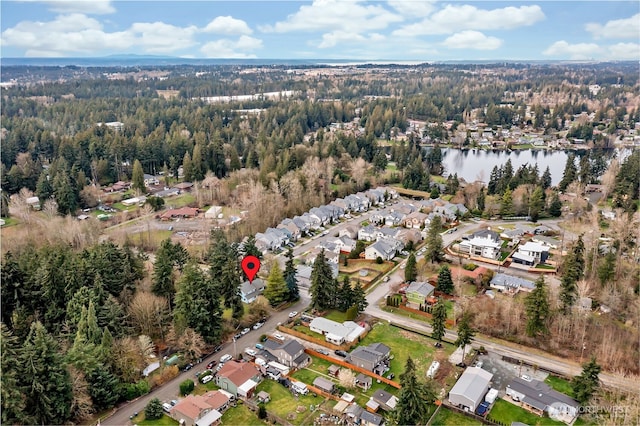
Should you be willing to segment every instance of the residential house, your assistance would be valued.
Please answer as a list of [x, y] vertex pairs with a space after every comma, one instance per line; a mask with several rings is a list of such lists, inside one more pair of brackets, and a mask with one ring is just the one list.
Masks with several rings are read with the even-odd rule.
[[384, 426], [384, 419], [381, 415], [367, 411], [358, 405], [353, 403], [344, 410], [343, 418], [347, 426]]
[[357, 236], [358, 240], [365, 241], [369, 242], [374, 241], [377, 239], [377, 230], [374, 226], [370, 225], [367, 225], [359, 230]]
[[173, 187], [181, 191], [182, 192], [190, 192], [192, 189], [194, 185], [192, 182], [182, 182], [175, 184]]
[[144, 174], [144, 183], [145, 187], [147, 187], [155, 185], [159, 185], [159, 181], [155, 176], [148, 174]]
[[315, 378], [312, 385], [319, 389], [330, 394], [333, 393], [334, 389], [334, 383], [329, 380], [325, 378], [320, 376], [320, 377]]
[[171, 209], [164, 212], [158, 217], [162, 220], [169, 220], [187, 218], [193, 218], [197, 217], [199, 213], [199, 209], [195, 208], [187, 207], [183, 207], [178, 209]]
[[350, 353], [346, 360], [347, 362], [375, 373], [381, 375], [388, 369], [388, 362], [390, 354], [390, 348], [382, 343], [374, 343], [367, 346], [359, 346]]
[[403, 222], [407, 215], [401, 212], [397, 211], [390, 211], [385, 214], [384, 219], [384, 224], [387, 226], [397, 226], [401, 224]]
[[490, 282], [490, 287], [498, 290], [504, 292], [512, 293], [516, 293], [521, 290], [529, 292], [533, 290], [536, 284], [532, 281], [521, 278], [503, 273], [499, 273], [494, 276]]
[[427, 217], [425, 220], [425, 227], [428, 227], [436, 216], [440, 217], [441, 221], [443, 222], [447, 221], [446, 220], [442, 214], [434, 211], [435, 212], [432, 212], [428, 213]]
[[355, 385], [360, 388], [366, 391], [372, 386], [373, 380], [371, 376], [368, 376], [362, 373], [360, 373], [356, 376], [355, 381]]
[[445, 221], [451, 222], [456, 221], [458, 217], [462, 216], [467, 213], [468, 213], [468, 209], [462, 204], [452, 204], [448, 203], [443, 206], [439, 206], [434, 209], [434, 212], [439, 213], [447, 220]]
[[342, 207], [338, 206], [334, 204], [330, 204], [325, 206], [326, 209], [331, 212], [331, 217], [332, 217], [334, 221], [336, 221], [345, 216], [345, 209]]
[[320, 208], [314, 207], [309, 210], [309, 215], [317, 219], [322, 227], [330, 223], [331, 218], [326, 210]]
[[292, 220], [295, 225], [300, 229], [301, 235], [305, 235], [309, 232], [310, 226], [309, 228], [309, 223], [304, 220], [299, 216], [295, 216]]
[[325, 250], [325, 254], [330, 253], [339, 254], [341, 250], [341, 245], [339, 245], [335, 242], [333, 241], [320, 241], [316, 246], [317, 249], [323, 249]]
[[359, 228], [355, 225], [347, 225], [339, 231], [339, 237], [341, 237], [345, 236], [355, 240], [359, 239], [358, 236], [359, 232], [358, 234]]
[[423, 229], [425, 225], [426, 217], [427, 219], [427, 214], [416, 211], [406, 216], [403, 222], [403, 224], [406, 228]]
[[330, 265], [333, 264], [338, 265], [339, 261], [339, 252], [328, 251], [321, 247], [315, 247], [308, 252], [305, 258], [308, 265], [312, 265], [315, 261], [316, 257], [322, 252], [324, 252], [324, 256], [326, 260]]
[[301, 230], [292, 219], [286, 218], [277, 226], [278, 229], [287, 230], [290, 241], [298, 241], [301, 235]]
[[513, 400], [521, 403], [523, 407], [541, 416], [546, 413], [551, 419], [571, 424], [579, 414], [579, 403], [568, 396], [551, 388], [550, 386], [543, 382], [538, 380], [525, 380], [521, 378], [515, 378], [506, 386], [506, 394], [510, 396]]
[[377, 229], [376, 232], [376, 240], [378, 241], [382, 239], [389, 238], [395, 238], [402, 229], [403, 228], [392, 228], [387, 226], [383, 226], [383, 227]]
[[409, 286], [406, 288], [405, 293], [407, 300], [407, 306], [415, 309], [419, 309], [421, 305], [425, 304], [427, 298], [433, 295], [435, 288], [434, 286], [427, 282], [411, 282]]
[[189, 395], [176, 404], [170, 411], [169, 416], [179, 422], [184, 421], [184, 425], [191, 426], [197, 425], [202, 426], [217, 425], [222, 415], [231, 405], [235, 399], [233, 395], [223, 390], [206, 392], [204, 395]]
[[[156, 197], [165, 198], [173, 196], [176, 196], [180, 194], [180, 190], [176, 188], [171, 188], [167, 189], [164, 189], [153, 193]], [[206, 215], [205, 213], [205, 217], [207, 217]]]
[[257, 233], [255, 236], [255, 241], [256, 247], [264, 253], [269, 250], [270, 251], [276, 250], [280, 246], [277, 238], [274, 234], [270, 233]]
[[384, 260], [388, 261], [392, 259], [396, 256], [396, 249], [382, 241], [378, 241], [373, 244], [369, 246], [365, 249], [365, 259], [371, 259], [373, 260], [379, 257]]
[[320, 218], [307, 212], [304, 213], [304, 214], [300, 216], [301, 219], [305, 221], [308, 225], [308, 229], [312, 230], [316, 230], [319, 229], [322, 224]]
[[542, 244], [529, 241], [523, 245], [519, 246], [517, 251], [512, 256], [513, 262], [529, 266], [532, 266], [538, 263], [544, 263], [548, 257], [549, 251], [549, 247]]
[[507, 229], [503, 231], [500, 233], [500, 237], [507, 239], [513, 240], [514, 239], [520, 239], [526, 232], [527, 231], [521, 228], [516, 228], [514, 229]]
[[257, 385], [261, 380], [261, 374], [257, 367], [251, 363], [232, 360], [224, 364], [222, 368], [218, 373], [215, 379], [218, 386], [237, 397], [250, 398]]
[[365, 194], [370, 201], [372, 205], [379, 205], [380, 203], [384, 203], [385, 199], [385, 191], [381, 189], [370, 189], [366, 191], [365, 190]]
[[259, 278], [255, 278], [251, 283], [247, 280], [241, 283], [240, 287], [241, 299], [243, 303], [249, 304], [255, 301], [263, 292], [266, 286], [263, 280]]
[[449, 393], [449, 402], [453, 405], [474, 412], [479, 405], [483, 400], [490, 387], [490, 383], [493, 377], [491, 373], [478, 367], [470, 367], [465, 370]]
[[383, 224], [385, 221], [386, 216], [391, 212], [387, 209], [383, 209], [378, 211], [371, 214], [369, 219], [371, 223], [379, 224]]
[[[312, 267], [308, 265], [298, 265], [296, 269], [296, 277], [299, 287], [305, 288], [309, 288], [311, 283], [311, 279]], [[330, 261], [329, 265], [332, 271], [332, 277], [337, 278], [339, 274], [339, 267], [337, 263], [331, 263]]]
[[541, 235], [534, 235], [531, 240], [533, 242], [541, 244], [550, 248], [551, 249], [559, 249], [561, 242], [554, 238]]
[[40, 210], [41, 208], [41, 204], [39, 198], [36, 196], [31, 196], [33, 197], [29, 197], [25, 200], [28, 206], [35, 210]]
[[346, 321], [341, 324], [323, 317], [316, 317], [310, 322], [309, 327], [311, 331], [324, 335], [326, 340], [331, 343], [338, 345], [340, 345], [346, 342], [351, 343], [364, 333], [365, 328], [352, 321]]
[[264, 234], [270, 234], [274, 236], [275, 243], [277, 248], [283, 247], [290, 242], [290, 235], [289, 231], [285, 228], [286, 229], [272, 228], [267, 228]]
[[395, 409], [398, 402], [398, 398], [394, 395], [393, 395], [386, 391], [382, 390], [377, 390], [373, 395], [371, 399], [381, 407], [384, 411], [391, 411]]
[[308, 364], [311, 358], [304, 352], [305, 347], [296, 340], [290, 339], [283, 342], [267, 339], [264, 343], [264, 349], [274, 356], [278, 363], [285, 365], [292, 368], [302, 368]]
[[423, 235], [421, 231], [416, 229], [401, 229], [396, 235], [395, 239], [402, 243], [403, 247], [406, 247], [410, 240], [415, 244], [414, 245], [418, 243], [424, 239]]
[[345, 212], [349, 210], [349, 205], [345, 200], [341, 198], [337, 198], [337, 199], [331, 202], [330, 205], [336, 206], [336, 207], [340, 208]]
[[340, 236], [340, 237], [333, 241], [338, 247], [340, 252], [346, 253], [350, 253], [351, 251], [355, 250], [356, 246], [356, 241], [347, 236]]
[[491, 259], [497, 259], [499, 255], [502, 242], [497, 232], [486, 229], [488, 230], [483, 230], [473, 233], [469, 239], [464, 239], [459, 245], [459, 250], [464, 253], [467, 253], [473, 256], [479, 256]]

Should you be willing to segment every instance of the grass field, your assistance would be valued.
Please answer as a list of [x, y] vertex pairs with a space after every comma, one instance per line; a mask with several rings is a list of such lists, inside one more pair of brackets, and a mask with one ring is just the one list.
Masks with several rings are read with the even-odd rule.
[[543, 381], [557, 391], [565, 394], [569, 396], [573, 395], [573, 389], [572, 391], [571, 383], [567, 380], [550, 375]]
[[196, 200], [195, 196], [190, 193], [186, 193], [167, 199], [165, 205], [169, 208], [178, 208], [183, 207], [195, 202]]
[[553, 420], [549, 418], [541, 417], [511, 403], [502, 399], [498, 399], [489, 413], [490, 418], [502, 424], [510, 424], [513, 422], [521, 422], [531, 426], [564, 425], [564, 423]]
[[325, 318], [341, 323], [345, 321], [346, 321], [346, 312], [342, 312], [337, 310], [330, 310], [325, 316]]
[[366, 345], [378, 342], [383, 342], [391, 349], [391, 353], [393, 357], [390, 364], [390, 371], [396, 375], [396, 381], [405, 368], [406, 361], [410, 355], [416, 365], [418, 377], [423, 378], [429, 366], [437, 353], [443, 356], [447, 356], [453, 353], [454, 349], [453, 345], [445, 344], [443, 349], [435, 349], [433, 340], [419, 335], [402, 330], [384, 323], [377, 323], [362, 341], [361, 345]]
[[7, 217], [9, 218], [4, 218], [2, 219], [6, 222], [5, 223], [2, 227], [3, 229], [8, 227], [16, 225], [20, 223], [17, 218]]
[[442, 406], [433, 420], [431, 424], [435, 426], [479, 426], [483, 424], [473, 419]]
[[235, 426], [239, 425], [248, 426], [253, 426], [264, 425], [265, 423], [259, 419], [258, 419], [257, 415], [247, 408], [247, 406], [243, 404], [238, 404], [237, 406], [229, 409], [223, 414], [221, 421], [223, 425]]
[[148, 243], [155, 247], [160, 246], [161, 242], [172, 236], [172, 231], [164, 230], [152, 230], [148, 233], [147, 231], [131, 234], [129, 236], [130, 241], [134, 244], [144, 245]]
[[305, 421], [312, 413], [309, 412], [310, 405], [320, 405], [325, 399], [319, 396], [313, 397], [311, 393], [305, 396], [294, 397], [289, 390], [277, 382], [269, 379], [262, 381], [258, 386], [256, 392], [265, 391], [270, 393], [271, 401], [265, 405], [267, 411], [276, 415], [296, 425], [309, 424]]
[[341, 273], [346, 273], [350, 274], [356, 272], [357, 272], [361, 269], [368, 269], [377, 271], [383, 273], [385, 273], [395, 266], [392, 262], [383, 262], [382, 264], [378, 264], [374, 261], [357, 259], [349, 259], [346, 267], [342, 264], [340, 264], [339, 269]]

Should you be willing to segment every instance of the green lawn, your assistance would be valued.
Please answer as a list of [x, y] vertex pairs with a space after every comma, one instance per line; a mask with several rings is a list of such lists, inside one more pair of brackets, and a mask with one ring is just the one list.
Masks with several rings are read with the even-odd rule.
[[[432, 361], [436, 352], [434, 345], [434, 340], [425, 337], [414, 333], [410, 333], [385, 323], [377, 323], [362, 341], [361, 345], [366, 345], [378, 342], [382, 342], [390, 347], [393, 358], [390, 364], [390, 369], [397, 377], [393, 380], [398, 380], [399, 376], [405, 369], [406, 360], [411, 356], [416, 366], [419, 377], [424, 377], [428, 368]], [[443, 349], [448, 355], [454, 352], [454, 346], [445, 343]]]
[[221, 421], [223, 425], [238, 426], [236, 425], [251, 426], [255, 426], [264, 425], [265, 423], [259, 419], [255, 413], [248, 409], [246, 405], [243, 404], [239, 404], [235, 407], [229, 408], [223, 415]]
[[309, 328], [302, 325], [297, 325], [299, 326], [294, 326], [293, 329], [300, 332], [312, 337], [317, 338], [321, 340], [325, 340], [324, 336], [318, 333], [311, 331]]
[[[265, 405], [267, 411], [272, 413], [296, 425], [309, 424], [305, 421], [310, 415], [310, 405], [318, 405], [324, 402], [324, 398], [319, 396], [314, 397], [311, 393], [305, 396], [299, 396], [297, 400], [290, 391], [276, 381], [265, 379], [258, 386], [256, 392], [265, 391], [270, 393], [271, 401]], [[296, 412], [299, 408], [301, 412]]]
[[190, 193], [185, 193], [178, 196], [171, 198], [167, 200], [165, 205], [171, 208], [178, 208], [183, 207], [195, 202], [196, 200], [195, 196]]
[[541, 417], [526, 410], [507, 401], [499, 398], [495, 403], [488, 415], [489, 418], [503, 424], [509, 424], [516, 421], [524, 423], [531, 426], [564, 425], [564, 423], [553, 420], [549, 418]]
[[346, 312], [342, 312], [337, 310], [330, 310], [325, 316], [325, 318], [341, 323], [347, 320], [346, 317]]
[[295, 372], [290, 376], [297, 380], [307, 384], [313, 384], [313, 381], [318, 377], [323, 375], [322, 373], [327, 374], [324, 372], [320, 372], [312, 368], [305, 368]]
[[164, 425], [168, 426], [179, 425], [178, 421], [175, 420], [165, 414], [159, 419], [155, 420], [146, 420], [144, 412], [142, 412], [132, 419], [132, 424], [143, 425]]
[[5, 218], [2, 219], [6, 222], [5, 223], [2, 227], [3, 228], [16, 225], [19, 223], [18, 219], [9, 217]]
[[543, 381], [557, 391], [565, 394], [569, 396], [573, 395], [573, 389], [572, 391], [571, 383], [567, 380], [550, 375]]
[[442, 406], [433, 420], [431, 424], [434, 426], [472, 426], [481, 425], [483, 424], [471, 418]]

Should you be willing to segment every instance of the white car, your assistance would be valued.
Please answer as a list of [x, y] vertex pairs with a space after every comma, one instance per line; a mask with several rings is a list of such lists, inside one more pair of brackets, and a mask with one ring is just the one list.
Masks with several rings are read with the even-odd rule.
[[257, 354], [258, 353], [254, 350], [250, 348], [247, 348], [243, 351], [247, 354], [251, 356], [256, 356]]
[[232, 356], [228, 354], [224, 354], [220, 359], [220, 364], [223, 364], [233, 359], [233, 357]]
[[276, 340], [277, 339], [281, 341], [284, 341], [285, 340], [284, 336], [278, 333], [274, 333], [273, 336]]
[[213, 380], [214, 376], [212, 375], [207, 375], [209, 376], [205, 376], [201, 381], [201, 383], [205, 384]]
[[298, 313], [297, 311], [293, 311], [289, 313], [289, 318], [291, 318], [295, 317]]

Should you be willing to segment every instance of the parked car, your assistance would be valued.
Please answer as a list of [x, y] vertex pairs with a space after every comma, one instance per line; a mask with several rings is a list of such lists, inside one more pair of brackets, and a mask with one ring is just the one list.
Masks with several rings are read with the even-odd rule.
[[284, 336], [278, 333], [274, 333], [273, 336], [276, 339], [283, 341], [285, 340]]
[[328, 351], [324, 349], [318, 349], [317, 352], [327, 356], [329, 355], [329, 351]]
[[256, 357], [255, 356], [257, 355], [257, 352], [254, 350], [250, 348], [246, 348], [244, 351], [247, 355]]
[[293, 311], [291, 312], [290, 312], [288, 316], [290, 317], [288, 318], [291, 318], [295, 317], [298, 313], [297, 311]]
[[345, 357], [345, 359], [348, 355], [348, 353], [342, 350], [335, 350], [334, 353], [339, 356], [341, 357]]
[[242, 334], [240, 333], [238, 333], [234, 335], [233, 338], [235, 340], [240, 339], [238, 338], [242, 337]]
[[489, 403], [485, 401], [484, 401], [477, 407], [476, 412], [477, 414], [481, 416], [485, 416], [487, 414], [489, 407]]
[[241, 332], [240, 334], [243, 335], [245, 335], [251, 331], [251, 329], [249, 328], [244, 328]]
[[174, 406], [178, 403], [178, 400], [174, 400], [176, 399], [172, 400], [171, 399], [170, 403], [173, 407]]
[[184, 372], [185, 370], [185, 372], [190, 370], [193, 366], [193, 364], [191, 363], [187, 364], [183, 369]]
[[214, 376], [212, 375], [207, 375], [201, 379], [201, 383], [204, 384], [208, 383], [214, 379]]
[[532, 377], [526, 374], [525, 374], [521, 376], [522, 379], [526, 381], [532, 381]]
[[257, 323], [253, 325], [253, 329], [256, 330], [257, 330], [263, 326], [265, 324], [262, 322], [257, 322]]
[[223, 364], [233, 359], [233, 357], [232, 356], [228, 354], [224, 354], [220, 359], [220, 363]]
[[258, 343], [257, 344], [256, 342], [255, 347], [260, 350], [264, 349], [264, 346], [262, 344]]
[[213, 353], [215, 353], [219, 352], [222, 348], [222, 347], [223, 346], [219, 345], [215, 347], [213, 351]]
[[217, 363], [218, 362], [214, 360], [214, 361], [209, 362], [206, 367], [208, 369], [212, 369]]

